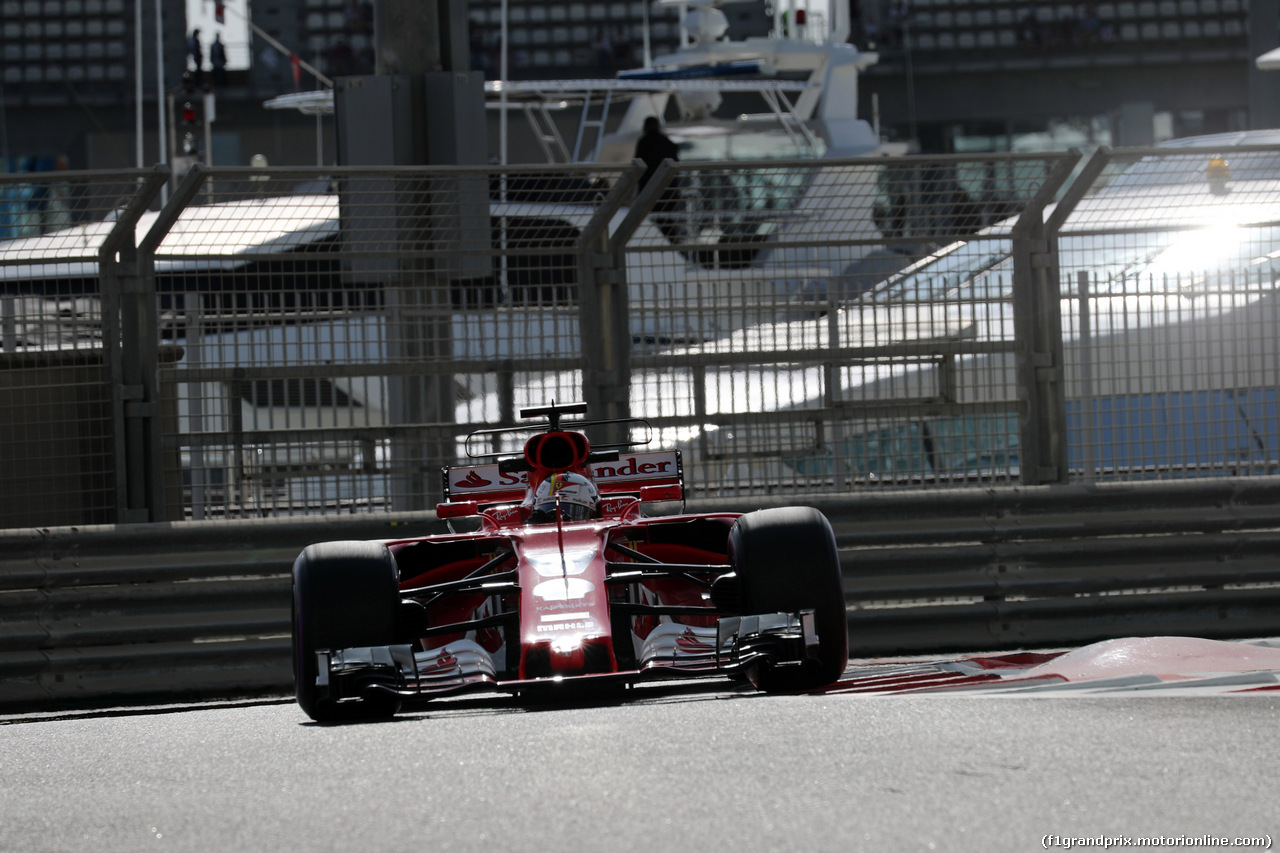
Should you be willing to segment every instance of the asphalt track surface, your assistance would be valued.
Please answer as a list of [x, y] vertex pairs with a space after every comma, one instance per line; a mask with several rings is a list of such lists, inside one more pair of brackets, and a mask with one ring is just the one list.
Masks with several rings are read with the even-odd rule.
[[383, 723], [340, 726], [313, 725], [291, 701], [264, 701], [19, 716], [0, 719], [0, 851], [120, 851], [634, 851], [694, 850], [797, 851], [1062, 849], [1068, 838], [1184, 840], [1176, 849], [1227, 849], [1230, 843], [1185, 845], [1186, 840], [1279, 839], [1280, 819], [1275, 790], [1280, 766], [1280, 692], [1222, 693], [1116, 691], [1106, 694], [874, 693], [768, 696], [719, 680], [643, 686], [618, 699], [530, 707], [499, 695], [442, 700]]

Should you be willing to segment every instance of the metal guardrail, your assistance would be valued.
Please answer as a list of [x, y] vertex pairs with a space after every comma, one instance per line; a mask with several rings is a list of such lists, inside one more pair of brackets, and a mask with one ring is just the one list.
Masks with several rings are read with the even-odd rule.
[[[1280, 477], [1249, 478], [820, 496], [804, 500], [825, 512], [836, 528], [846, 581], [852, 654], [858, 656], [1074, 644], [1119, 636], [1179, 634], [1226, 638], [1280, 633]], [[411, 537], [444, 529], [430, 513], [227, 522], [215, 525], [188, 522], [0, 531], [0, 709], [8, 711], [235, 696], [281, 695], [290, 692], [289, 568], [295, 556], [307, 543], [330, 539]], [[689, 502], [690, 511], [751, 511], [777, 502], [755, 498]]]

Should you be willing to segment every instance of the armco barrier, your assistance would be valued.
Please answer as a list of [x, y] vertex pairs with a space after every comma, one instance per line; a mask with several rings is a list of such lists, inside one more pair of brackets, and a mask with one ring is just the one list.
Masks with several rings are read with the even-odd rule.
[[[1222, 638], [1280, 634], [1280, 477], [827, 496], [804, 500], [826, 512], [838, 532], [846, 583], [854, 656], [1075, 644], [1118, 636], [1179, 634]], [[0, 531], [0, 709], [8, 711], [235, 696], [284, 695], [291, 690], [288, 568], [303, 546], [320, 540], [410, 537], [444, 529], [429, 513]], [[689, 510], [751, 510], [779, 502], [756, 499], [690, 503]]]

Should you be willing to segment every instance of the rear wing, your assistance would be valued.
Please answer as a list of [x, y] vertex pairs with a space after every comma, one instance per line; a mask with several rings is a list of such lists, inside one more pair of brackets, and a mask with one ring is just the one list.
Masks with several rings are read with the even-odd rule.
[[[602, 495], [639, 495], [641, 488], [649, 486], [683, 486], [682, 458], [679, 450], [620, 452], [617, 460], [589, 463], [595, 484]], [[450, 467], [443, 470], [444, 494], [446, 502], [474, 501], [482, 507], [523, 501], [526, 494], [528, 471], [502, 471], [498, 463]]]

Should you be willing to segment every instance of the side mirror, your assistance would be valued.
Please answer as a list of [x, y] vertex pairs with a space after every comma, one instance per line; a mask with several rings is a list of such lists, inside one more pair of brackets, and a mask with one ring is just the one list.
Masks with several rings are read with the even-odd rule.
[[458, 502], [447, 502], [437, 504], [436, 510], [437, 518], [442, 519], [474, 516], [479, 513], [479, 503], [475, 501], [462, 501]]
[[683, 500], [683, 487], [676, 484], [665, 485], [643, 486], [640, 490], [639, 497], [642, 502], [667, 501]]

